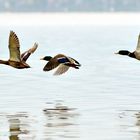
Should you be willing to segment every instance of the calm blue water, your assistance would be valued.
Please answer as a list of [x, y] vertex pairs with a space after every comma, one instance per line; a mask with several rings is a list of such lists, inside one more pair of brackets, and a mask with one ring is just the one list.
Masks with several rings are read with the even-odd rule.
[[[22, 52], [31, 47], [34, 42], [40, 43], [37, 51], [31, 56], [27, 62], [32, 68], [30, 69], [18, 70], [8, 66], [2, 65], [1, 64], [0, 73], [0, 140], [69, 140], [94, 140], [140, 140], [140, 94], [139, 90], [140, 74], [140, 62], [136, 60], [123, 56], [113, 54], [120, 49], [127, 49], [131, 51], [135, 49], [137, 42], [137, 37], [140, 31], [140, 26], [69, 26], [65, 26], [34, 26], [0, 27], [0, 53], [1, 59], [8, 59], [9, 55], [8, 48], [8, 38], [10, 30], [14, 30], [17, 34], [20, 40], [21, 48]], [[44, 72], [42, 70], [46, 62], [38, 59], [46, 55], [51, 55], [53, 56], [59, 53], [63, 53], [76, 59], [82, 64], [82, 67], [78, 70], [72, 68], [65, 74], [61, 76], [53, 76], [54, 71]], [[72, 110], [60, 111], [51, 110], [48, 112], [42, 111], [48, 108], [54, 108], [57, 106], [66, 106]]]

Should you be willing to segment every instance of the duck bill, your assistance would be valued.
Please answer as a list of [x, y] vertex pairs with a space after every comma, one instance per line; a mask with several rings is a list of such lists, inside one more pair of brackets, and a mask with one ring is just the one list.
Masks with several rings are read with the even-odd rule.
[[117, 53], [113, 53], [115, 54], [119, 54], [118, 51]]

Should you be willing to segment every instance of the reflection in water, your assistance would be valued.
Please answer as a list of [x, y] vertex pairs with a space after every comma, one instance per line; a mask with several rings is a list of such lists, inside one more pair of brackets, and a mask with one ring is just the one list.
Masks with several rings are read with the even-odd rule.
[[138, 112], [135, 114], [137, 119], [136, 125], [140, 128], [140, 112]]
[[19, 135], [21, 133], [20, 126], [20, 120], [18, 119], [9, 119], [9, 131], [10, 133], [9, 140], [19, 140], [18, 134]]
[[131, 133], [131, 137], [132, 136], [136, 133], [138, 134], [137, 137], [135, 137], [136, 140], [140, 140], [140, 110], [127, 110], [123, 111], [122, 113], [120, 113], [119, 117], [120, 117], [122, 121], [122, 125], [121, 126], [122, 130], [126, 132]]
[[35, 123], [34, 122], [31, 116], [25, 112], [18, 112], [20, 113], [15, 113], [11, 114], [13, 113], [8, 114], [4, 113], [0, 113], [0, 133], [1, 131], [0, 136], [0, 140], [6, 140], [4, 139], [9, 140], [34, 140], [34, 129], [31, 129], [31, 124]]
[[28, 117], [27, 113], [18, 113], [14, 115], [7, 115], [9, 126], [9, 131], [10, 135], [9, 136], [9, 140], [20, 140], [19, 136], [23, 136], [24, 135], [28, 136], [29, 131], [28, 128], [29, 125], [27, 119], [28, 121]]
[[44, 109], [44, 113], [46, 117], [45, 132], [45, 134], [46, 138], [51, 139], [56, 138], [60, 138], [64, 137], [69, 138], [79, 138], [78, 129], [78, 123], [77, 125], [76, 120], [79, 114], [74, 111], [77, 109], [73, 108], [70, 108], [60, 103], [58, 103], [52, 107], [46, 107], [48, 108]]
[[26, 112], [13, 113], [9, 114], [4, 113], [0, 113], [0, 136], [0, 140], [41, 140], [54, 139], [56, 138], [57, 140], [62, 139], [68, 138], [79, 139], [78, 127], [77, 118], [80, 115], [77, 113], [75, 108], [70, 108], [67, 106], [57, 103], [54, 107], [54, 103], [49, 105], [53, 105], [53, 107], [49, 107], [40, 112], [42, 114], [37, 114], [38, 116], [32, 114], [32, 115]]
[[138, 128], [138, 132], [139, 136], [138, 134], [138, 140], [140, 139], [140, 111], [135, 114], [137, 119], [136, 124], [136, 125]]

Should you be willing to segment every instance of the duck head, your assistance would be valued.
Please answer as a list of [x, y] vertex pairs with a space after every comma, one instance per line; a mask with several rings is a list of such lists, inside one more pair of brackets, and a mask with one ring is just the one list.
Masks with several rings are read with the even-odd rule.
[[121, 50], [118, 52], [114, 54], [118, 54], [123, 55], [128, 55], [129, 57], [130, 52], [127, 50]]
[[40, 59], [41, 60], [51, 61], [49, 60], [53, 57], [49, 56], [46, 56]]

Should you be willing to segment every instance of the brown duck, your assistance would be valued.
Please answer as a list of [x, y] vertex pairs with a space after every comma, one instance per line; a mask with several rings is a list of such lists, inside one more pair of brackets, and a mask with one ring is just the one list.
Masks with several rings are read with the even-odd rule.
[[71, 67], [77, 69], [79, 69], [80, 65], [81, 66], [79, 62], [72, 58], [68, 56], [66, 56], [63, 54], [57, 54], [57, 55], [53, 57], [49, 56], [46, 56], [40, 59], [43, 60], [49, 61], [45, 66], [43, 69], [45, 71], [49, 71], [57, 67], [59, 68], [55, 71], [54, 75], [60, 75], [66, 72]]
[[3, 64], [11, 66], [18, 69], [30, 68], [30, 67], [26, 62], [26, 61], [33, 52], [37, 49], [38, 45], [37, 43], [34, 44], [32, 48], [31, 48], [25, 52], [21, 54], [20, 53], [20, 47], [19, 40], [16, 34], [14, 33], [16, 32], [10, 31], [9, 40], [9, 50], [10, 56], [9, 60], [5, 61], [6, 60], [0, 60], [0, 64]]

